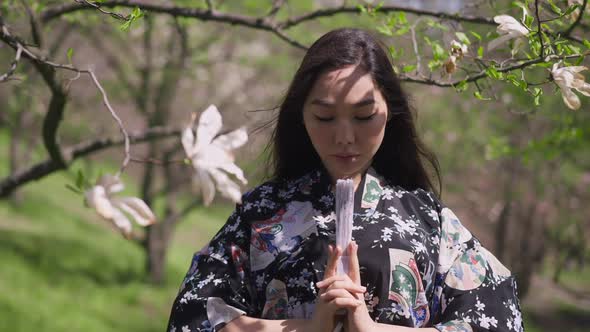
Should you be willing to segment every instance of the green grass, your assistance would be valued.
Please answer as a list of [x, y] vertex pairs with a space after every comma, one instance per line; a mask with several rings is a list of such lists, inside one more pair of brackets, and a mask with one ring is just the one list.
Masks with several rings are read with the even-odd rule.
[[62, 172], [48, 177], [24, 187], [22, 203], [16, 206], [7, 201], [0, 201], [0, 293], [0, 331], [40, 331], [164, 331], [173, 299], [193, 253], [220, 228], [232, 209], [222, 206], [209, 209], [196, 209], [179, 227], [169, 253], [164, 287], [157, 287], [148, 283], [143, 267], [145, 255], [139, 246], [126, 240], [91, 210], [84, 208], [81, 197], [66, 189], [64, 185], [71, 180]]

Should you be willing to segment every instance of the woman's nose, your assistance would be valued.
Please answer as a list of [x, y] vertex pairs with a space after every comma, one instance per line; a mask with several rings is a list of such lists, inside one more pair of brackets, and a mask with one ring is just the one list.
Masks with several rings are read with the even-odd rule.
[[354, 129], [352, 124], [346, 121], [342, 121], [335, 129], [335, 143], [340, 145], [340, 144], [344, 145], [353, 144], [355, 140], [355, 138]]

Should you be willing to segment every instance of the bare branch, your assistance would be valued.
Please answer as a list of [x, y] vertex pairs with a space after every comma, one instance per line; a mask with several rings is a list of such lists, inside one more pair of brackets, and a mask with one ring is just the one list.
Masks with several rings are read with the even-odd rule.
[[[48, 175], [60, 170], [66, 169], [68, 165], [63, 165], [56, 162], [52, 159], [48, 159], [44, 161], [16, 172], [0, 181], [0, 198], [8, 197], [13, 190], [31, 181], [38, 180]], [[125, 144], [125, 139], [118, 137], [109, 137], [86, 141], [64, 149], [64, 153], [67, 157], [66, 159], [71, 162], [79, 158], [84, 157], [108, 148]], [[154, 127], [141, 132], [131, 133], [129, 136], [129, 144], [135, 144], [157, 139], [180, 135], [182, 129], [169, 127]]]
[[118, 178], [128, 164], [130, 159], [130, 147], [129, 136], [121, 120], [110, 104], [106, 93], [101, 85], [97, 79], [93, 71], [88, 69], [88, 73], [91, 77], [95, 85], [100, 91], [102, 95], [104, 104], [107, 108], [111, 114], [111, 115], [116, 121], [124, 137], [124, 141], [125, 157], [119, 171], [116, 175]]
[[21, 3], [27, 13], [31, 27], [31, 33], [33, 37], [33, 41], [37, 44], [38, 47], [41, 47], [43, 43], [42, 37], [39, 25], [39, 23], [34, 13], [29, 6], [26, 1], [22, 0], [21, 1]]
[[49, 104], [48, 111], [45, 117], [43, 125], [43, 136], [45, 146], [52, 160], [64, 167], [68, 164], [68, 160], [57, 142], [56, 133], [63, 116], [66, 102], [66, 93], [61, 85], [55, 79], [55, 68], [67, 69], [78, 73], [87, 73], [92, 79], [95, 85], [100, 91], [103, 98], [103, 102], [117, 123], [125, 139], [125, 158], [119, 173], [121, 173], [127, 165], [130, 157], [129, 152], [129, 139], [126, 131], [120, 119], [109, 103], [107, 95], [92, 70], [82, 70], [70, 65], [64, 65], [51, 62], [42, 58], [26, 48], [18, 37], [12, 35], [0, 16], [0, 39], [18, 51], [20, 49], [36, 66], [53, 93]]
[[3, 82], [7, 80], [12, 76], [16, 69], [19, 61], [20, 60], [23, 49], [20, 45], [17, 48], [15, 59], [12, 62], [8, 70], [5, 74], [1, 75], [0, 76], [0, 82]]
[[129, 15], [125, 16], [114, 12], [110, 12], [103, 9], [102, 9], [100, 5], [95, 3], [92, 3], [86, 0], [73, 0], [76, 2], [80, 4], [84, 4], [93, 7], [101, 12], [105, 14], [107, 14], [119, 20], [128, 21], [129, 19]]
[[[424, 16], [436, 17], [449, 20], [489, 25], [497, 25], [491, 18], [468, 15], [463, 15], [432, 11], [400, 6], [383, 6], [379, 8], [378, 12], [382, 13], [399, 12], [404, 12]], [[361, 14], [359, 7], [347, 6], [338, 7], [318, 10], [293, 18], [288, 19], [284, 22], [279, 24], [279, 27], [283, 29], [287, 29], [302, 22], [324, 17], [332, 16], [345, 13], [354, 13]]]
[[212, 0], [205, 0], [207, 7], [209, 11], [213, 11], [214, 10], [214, 6], [213, 5]]
[[272, 6], [266, 16], [267, 18], [271, 18], [275, 16], [280, 10], [284, 4], [285, 4], [286, 0], [273, 0]]

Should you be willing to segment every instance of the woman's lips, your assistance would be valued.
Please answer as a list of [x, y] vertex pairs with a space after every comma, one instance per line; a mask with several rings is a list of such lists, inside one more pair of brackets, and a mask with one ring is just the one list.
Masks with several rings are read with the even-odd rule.
[[337, 154], [333, 155], [336, 159], [341, 161], [344, 162], [350, 162], [355, 161], [359, 154]]

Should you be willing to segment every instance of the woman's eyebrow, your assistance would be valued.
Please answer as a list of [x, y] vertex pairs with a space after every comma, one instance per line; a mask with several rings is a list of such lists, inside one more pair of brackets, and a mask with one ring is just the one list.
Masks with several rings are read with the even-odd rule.
[[[335, 106], [335, 104], [331, 102], [321, 99], [314, 99], [311, 103], [311, 104], [325, 107], [331, 107]], [[354, 107], [361, 107], [373, 104], [375, 103], [375, 100], [371, 97], [362, 100], [353, 104]]]

